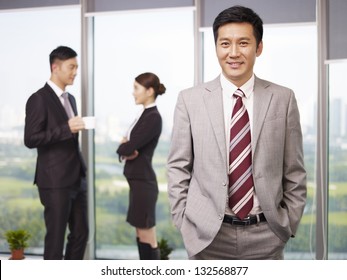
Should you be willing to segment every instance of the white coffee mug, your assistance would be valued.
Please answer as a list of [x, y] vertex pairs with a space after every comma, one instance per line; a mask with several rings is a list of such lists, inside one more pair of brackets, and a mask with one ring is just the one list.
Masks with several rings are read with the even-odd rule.
[[85, 125], [85, 129], [94, 129], [96, 124], [96, 120], [94, 116], [88, 116], [86, 117], [82, 117], [83, 120]]

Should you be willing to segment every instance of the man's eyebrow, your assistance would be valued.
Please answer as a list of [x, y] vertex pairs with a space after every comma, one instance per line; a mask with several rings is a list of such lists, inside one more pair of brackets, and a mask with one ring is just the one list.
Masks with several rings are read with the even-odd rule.
[[[237, 38], [235, 39], [240, 41], [241, 40], [245, 40], [249, 41], [252, 39], [249, 37], [239, 37], [241, 38]], [[220, 41], [225, 40], [230, 40], [230, 38], [228, 37], [221, 37], [217, 39], [219, 40], [217, 41], [222, 40]]]

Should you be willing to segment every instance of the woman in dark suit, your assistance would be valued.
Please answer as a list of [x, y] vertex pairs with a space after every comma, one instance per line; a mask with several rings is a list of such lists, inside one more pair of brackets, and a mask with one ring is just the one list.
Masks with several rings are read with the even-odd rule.
[[161, 84], [159, 79], [154, 73], [143, 73], [136, 77], [134, 83], [134, 93], [135, 103], [143, 105], [143, 110], [139, 117], [129, 129], [128, 133], [122, 140], [120, 145], [117, 150], [120, 160], [125, 160], [124, 174], [130, 186], [129, 205], [127, 217], [127, 221], [136, 228], [137, 242], [140, 259], [160, 259], [160, 252], [157, 241], [155, 227], [155, 209], [158, 193], [158, 186], [156, 176], [152, 166], [152, 158], [160, 136], [162, 128], [162, 120], [155, 103], [157, 96], [165, 93], [165, 86]]

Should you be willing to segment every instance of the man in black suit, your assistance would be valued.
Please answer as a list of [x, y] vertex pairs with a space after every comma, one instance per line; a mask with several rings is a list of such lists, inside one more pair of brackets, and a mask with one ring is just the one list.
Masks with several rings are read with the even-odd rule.
[[69, 229], [64, 259], [83, 259], [88, 236], [87, 204], [86, 193], [86, 167], [79, 148], [78, 133], [85, 127], [82, 118], [77, 116], [77, 110], [75, 98], [65, 91], [66, 86], [72, 85], [77, 73], [78, 64], [76, 59], [77, 53], [69, 47], [61, 46], [51, 52], [50, 61], [51, 75], [49, 81], [40, 89], [29, 97], [26, 106], [25, 131], [24, 139], [25, 145], [29, 148], [37, 148], [37, 160], [34, 184], [37, 185], [41, 202], [44, 207], [44, 217], [46, 229], [44, 248], [44, 259], [58, 260], [63, 258], [64, 242], [67, 224]]

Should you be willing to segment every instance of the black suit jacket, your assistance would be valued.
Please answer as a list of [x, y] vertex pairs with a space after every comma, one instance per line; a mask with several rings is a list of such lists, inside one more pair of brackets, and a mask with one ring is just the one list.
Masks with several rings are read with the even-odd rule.
[[124, 174], [127, 179], [150, 180], [156, 180], [155, 172], [152, 166], [152, 158], [162, 130], [162, 120], [160, 114], [157, 109], [157, 107], [150, 107], [152, 108], [145, 109], [131, 132], [129, 141], [120, 145], [117, 150], [118, 156], [129, 156], [133, 154], [136, 149], [140, 154], [133, 160], [127, 160], [124, 167]]
[[[85, 177], [86, 169], [80, 150], [78, 140], [78, 134], [72, 134], [68, 125], [68, 117], [61, 102], [51, 87], [46, 83], [43, 87], [29, 97], [26, 106], [26, 111], [24, 141], [25, 145], [29, 148], [37, 148], [37, 162], [34, 183], [40, 188], [65, 188], [78, 183], [81, 177]], [[76, 116], [77, 114], [77, 109], [75, 100], [73, 96], [69, 94], [69, 100]]]

